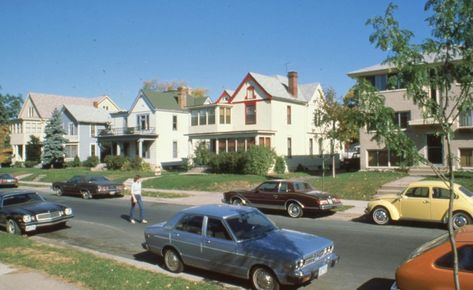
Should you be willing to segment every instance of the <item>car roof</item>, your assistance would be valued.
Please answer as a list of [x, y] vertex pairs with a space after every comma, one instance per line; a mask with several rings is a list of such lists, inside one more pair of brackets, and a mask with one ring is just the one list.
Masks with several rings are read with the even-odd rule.
[[465, 225], [457, 231], [456, 237], [456, 241], [459, 242], [473, 242], [473, 225]]
[[[412, 182], [407, 186], [411, 187], [416, 186], [434, 186], [443, 187], [448, 186], [448, 183], [443, 182], [445, 181], [433, 180], [424, 180], [420, 181]], [[454, 183], [454, 186], [461, 186], [460, 184]]]
[[205, 205], [192, 207], [184, 209], [183, 212], [195, 214], [225, 217], [237, 215], [244, 213], [248, 213], [258, 211], [257, 209], [250, 207], [240, 206], [236, 206], [224, 204], [212, 204], [208, 205]]
[[0, 190], [0, 197], [2, 197], [6, 195], [18, 194], [29, 193], [36, 193], [36, 191], [29, 190], [23, 189], [10, 189], [8, 190]]

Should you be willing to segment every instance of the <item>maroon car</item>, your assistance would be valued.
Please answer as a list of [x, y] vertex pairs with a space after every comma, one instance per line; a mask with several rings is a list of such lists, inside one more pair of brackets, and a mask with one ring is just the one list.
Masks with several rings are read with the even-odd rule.
[[315, 190], [307, 183], [299, 181], [279, 180], [271, 180], [262, 183], [253, 190], [245, 191], [234, 191], [224, 192], [222, 202], [237, 205], [245, 205], [265, 209], [272, 209], [285, 210], [290, 217], [297, 218], [302, 216], [304, 211], [307, 212], [311, 211], [313, 212], [329, 210], [342, 206], [341, 201], [336, 197], [327, 193]]

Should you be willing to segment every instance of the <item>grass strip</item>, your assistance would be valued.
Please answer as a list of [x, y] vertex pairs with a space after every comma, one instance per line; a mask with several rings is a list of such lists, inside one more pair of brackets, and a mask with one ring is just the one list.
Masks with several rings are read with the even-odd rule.
[[157, 273], [138, 268], [108, 259], [96, 256], [92, 254], [69, 248], [55, 247], [23, 237], [0, 233], [0, 243], [2, 246], [2, 251], [0, 251], [0, 260], [4, 263], [35, 269], [69, 282], [91, 289], [121, 289], [125, 290], [134, 289], [174, 289], [178, 290], [185, 289], [222, 289], [223, 286], [205, 282], [194, 282]]

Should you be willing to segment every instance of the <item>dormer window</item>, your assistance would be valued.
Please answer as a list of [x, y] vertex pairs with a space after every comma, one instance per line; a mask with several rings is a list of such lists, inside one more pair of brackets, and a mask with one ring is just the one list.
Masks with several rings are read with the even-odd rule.
[[35, 107], [31, 106], [28, 108], [28, 117], [33, 117], [34, 115], [34, 108]]
[[255, 99], [255, 94], [254, 87], [250, 86], [247, 89], [246, 99]]

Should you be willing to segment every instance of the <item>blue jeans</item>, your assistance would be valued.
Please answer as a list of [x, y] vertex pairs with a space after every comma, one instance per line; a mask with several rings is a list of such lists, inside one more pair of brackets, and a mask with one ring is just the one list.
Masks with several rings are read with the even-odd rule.
[[[143, 205], [142, 196], [138, 194], [139, 195], [135, 195], [136, 200], [136, 204], [134, 204], [139, 206], [140, 214], [140, 220], [141, 222], [144, 218], [144, 210]], [[135, 206], [131, 206], [130, 211], [130, 220], [134, 219], [134, 210]]]

